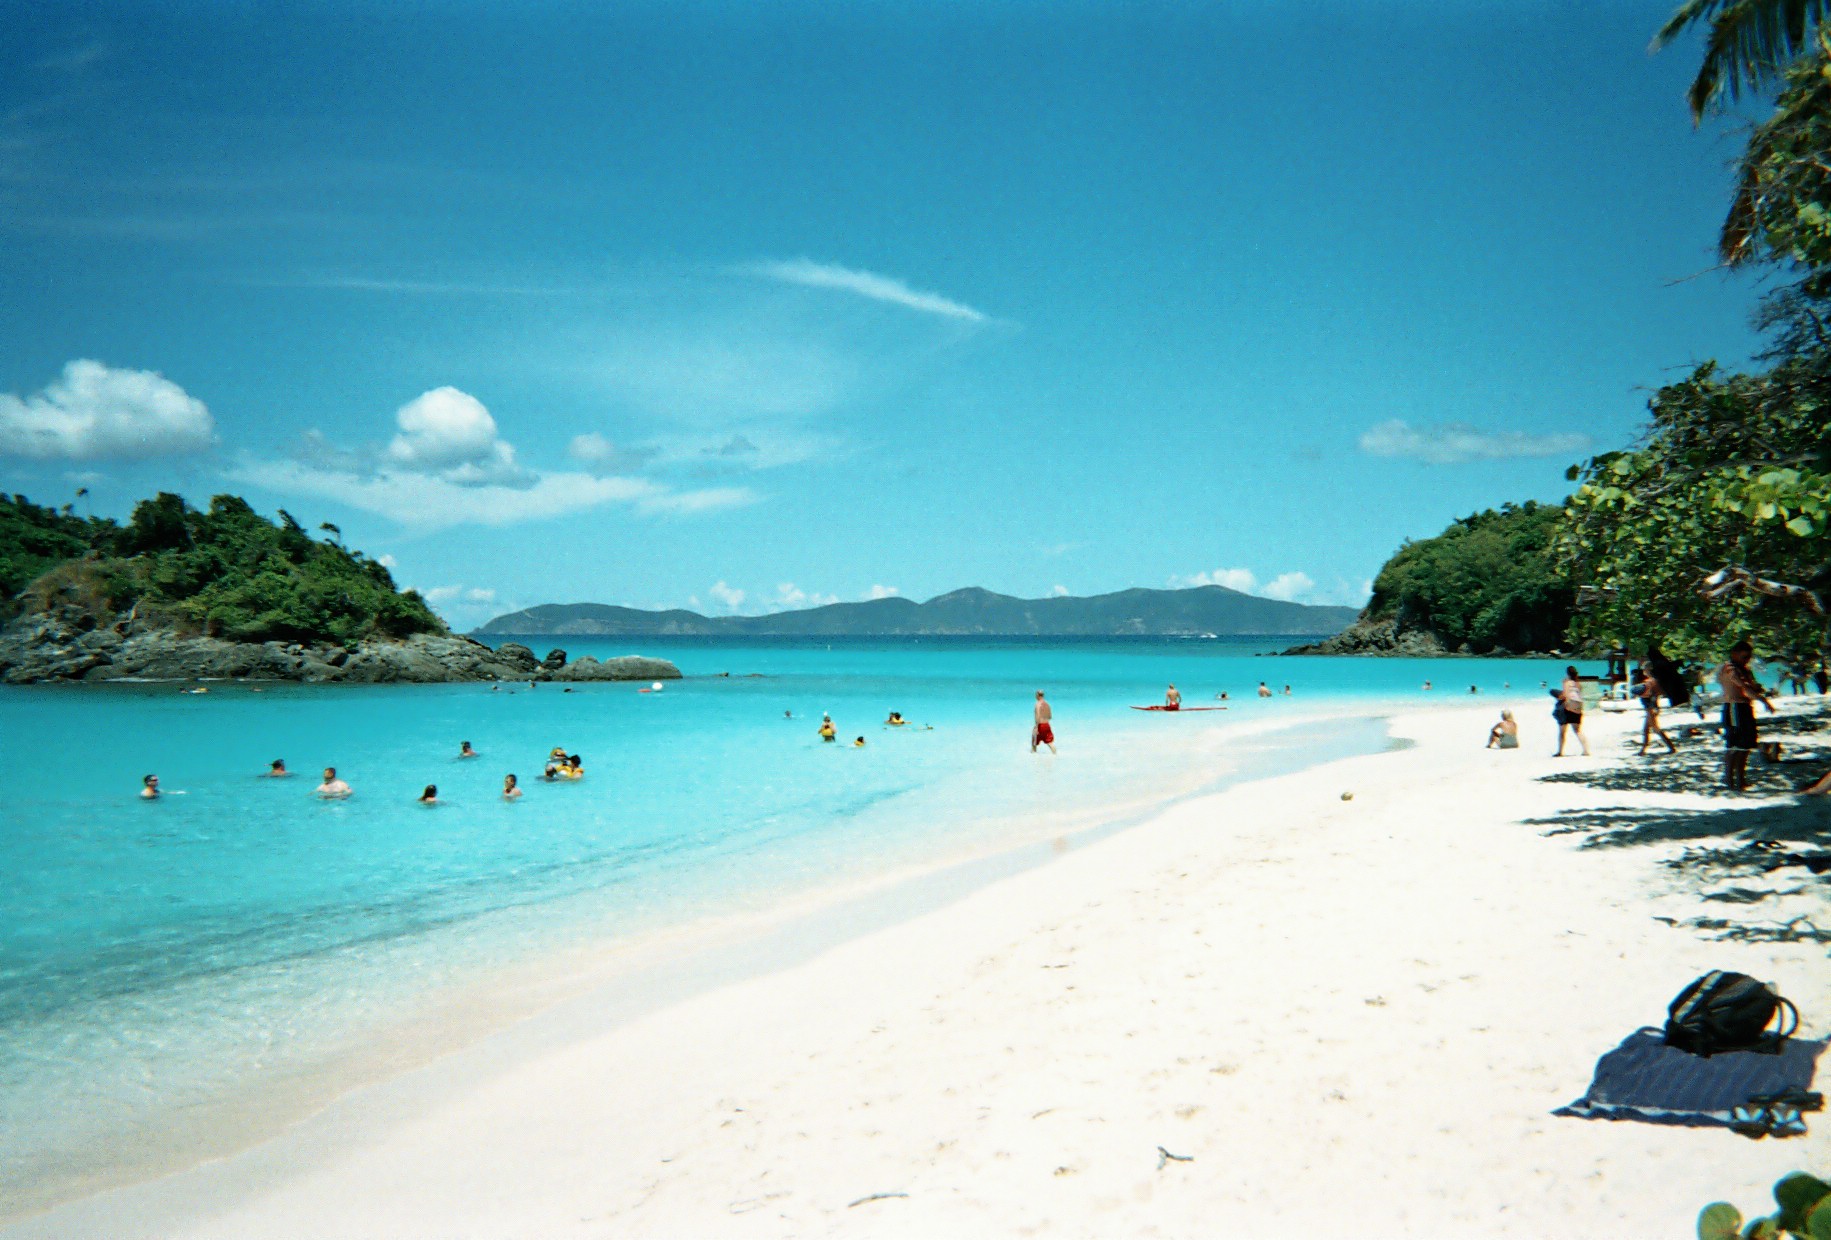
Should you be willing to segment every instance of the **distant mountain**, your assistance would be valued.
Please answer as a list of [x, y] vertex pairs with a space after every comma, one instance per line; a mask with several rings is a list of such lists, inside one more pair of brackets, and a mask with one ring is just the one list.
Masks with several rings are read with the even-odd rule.
[[708, 617], [682, 609], [651, 611], [593, 603], [542, 605], [497, 617], [475, 631], [482, 636], [594, 636], [743, 635], [762, 636], [1010, 636], [1333, 635], [1356, 619], [1355, 608], [1305, 605], [1262, 598], [1215, 585], [1182, 590], [1131, 589], [1097, 596], [1022, 599], [975, 588], [954, 591], [921, 603], [900, 597], [836, 604], [757, 616]]

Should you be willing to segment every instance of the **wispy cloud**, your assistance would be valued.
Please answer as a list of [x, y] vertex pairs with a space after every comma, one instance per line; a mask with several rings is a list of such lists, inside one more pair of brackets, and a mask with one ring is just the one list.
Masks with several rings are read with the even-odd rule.
[[1256, 575], [1246, 568], [1224, 568], [1182, 576], [1172, 576], [1168, 583], [1171, 588], [1188, 588], [1215, 585], [1245, 593], [1251, 593], [1256, 585]]
[[898, 278], [803, 258], [791, 260], [762, 260], [745, 265], [745, 273], [793, 285], [846, 292], [875, 301], [896, 305], [922, 313], [973, 323], [989, 322], [989, 316], [973, 307], [939, 294], [916, 289]]
[[1463, 423], [1451, 423], [1414, 427], [1400, 418], [1376, 424], [1359, 436], [1359, 448], [1367, 454], [1381, 457], [1415, 459], [1431, 464], [1454, 464], [1480, 460], [1549, 457], [1582, 453], [1591, 443], [1589, 436], [1578, 433], [1535, 434], [1521, 431], [1485, 431]]
[[1206, 586], [1218, 586], [1255, 596], [1283, 601], [1313, 601], [1317, 583], [1307, 574], [1298, 570], [1285, 571], [1262, 583], [1251, 570], [1244, 568], [1221, 568], [1187, 575], [1170, 577], [1168, 584], [1172, 588], [1190, 588]]

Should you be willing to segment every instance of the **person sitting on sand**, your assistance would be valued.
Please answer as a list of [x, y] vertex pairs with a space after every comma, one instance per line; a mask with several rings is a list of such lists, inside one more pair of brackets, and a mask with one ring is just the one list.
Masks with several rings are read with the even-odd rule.
[[1517, 749], [1519, 745], [1517, 724], [1510, 709], [1502, 709], [1500, 721], [1491, 728], [1487, 748]]
[[460, 752], [457, 756], [461, 759], [473, 758], [480, 755], [472, 747], [471, 742], [467, 740], [461, 742]]
[[418, 803], [424, 805], [433, 805], [437, 804], [437, 790], [436, 785], [430, 784], [424, 787], [424, 790], [418, 799]]
[[1168, 685], [1165, 696], [1164, 709], [1168, 711], [1176, 711], [1180, 710], [1181, 695], [1173, 683]]
[[283, 759], [276, 759], [271, 762], [269, 771], [265, 773], [263, 777], [274, 778], [290, 777], [292, 773], [287, 769]]
[[519, 798], [523, 795], [518, 785], [518, 778], [514, 773], [505, 775], [502, 793], [503, 800], [511, 800]]
[[831, 743], [836, 742], [836, 729], [829, 716], [823, 714], [822, 722], [817, 733], [823, 743]]
[[1260, 681], [1257, 692], [1260, 698], [1270, 698], [1274, 696], [1266, 682]]
[[159, 779], [156, 774], [148, 774], [143, 777], [143, 785], [139, 795], [142, 799], [154, 799], [160, 796]]
[[353, 791], [345, 781], [338, 778], [336, 768], [328, 767], [323, 770], [323, 781], [314, 791], [315, 795], [328, 799], [340, 799], [349, 797]]

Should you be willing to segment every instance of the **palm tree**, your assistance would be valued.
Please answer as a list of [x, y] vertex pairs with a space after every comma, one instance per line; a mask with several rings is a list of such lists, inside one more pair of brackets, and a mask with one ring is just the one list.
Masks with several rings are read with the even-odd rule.
[[1695, 23], [1708, 22], [1709, 28], [1703, 62], [1686, 96], [1695, 122], [1700, 121], [1709, 107], [1721, 97], [1733, 99], [1771, 79], [1805, 48], [1812, 30], [1831, 13], [1831, 0], [1685, 0], [1656, 35], [1651, 46], [1656, 51]]

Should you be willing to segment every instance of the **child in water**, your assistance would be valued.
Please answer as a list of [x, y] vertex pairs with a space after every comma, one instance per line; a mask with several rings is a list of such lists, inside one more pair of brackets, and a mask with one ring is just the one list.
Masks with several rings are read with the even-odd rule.
[[522, 792], [519, 788], [517, 776], [513, 773], [505, 775], [502, 794], [503, 799], [512, 800], [523, 796]]

